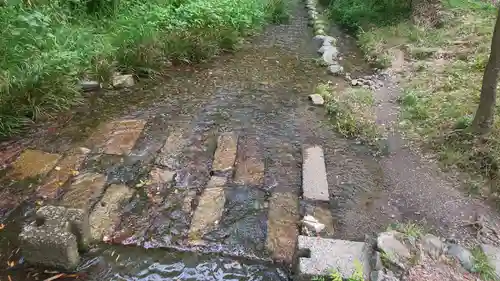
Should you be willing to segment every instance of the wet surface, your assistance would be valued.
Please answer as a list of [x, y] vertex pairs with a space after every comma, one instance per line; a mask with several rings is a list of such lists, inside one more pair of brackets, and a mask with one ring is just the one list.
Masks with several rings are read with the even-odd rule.
[[[89, 265], [85, 279], [92, 280], [286, 280], [286, 276], [271, 264], [266, 250], [269, 198], [273, 192], [299, 195], [301, 191], [301, 149], [304, 144], [317, 144], [324, 147], [332, 194], [337, 198], [331, 207], [339, 217], [335, 230], [335, 237], [360, 239], [369, 231], [377, 231], [381, 222], [377, 220], [361, 229], [352, 229], [343, 224], [343, 209], [359, 209], [356, 196], [374, 189], [376, 184], [369, 166], [376, 164], [371, 157], [352, 149], [352, 143], [341, 139], [332, 131], [324, 111], [309, 105], [308, 97], [317, 83], [329, 80], [342, 85], [345, 81], [327, 75], [325, 69], [315, 63], [316, 54], [304, 9], [297, 5], [296, 13], [289, 24], [271, 27], [262, 35], [250, 40], [244, 48], [235, 54], [223, 56], [212, 63], [195, 67], [174, 68], [163, 80], [149, 84], [145, 82], [132, 91], [114, 94], [96, 93], [79, 113], [49, 130], [38, 130], [29, 145], [34, 148], [59, 154], [74, 146], [87, 146], [91, 151], [81, 168], [80, 173], [100, 173], [106, 176], [107, 184], [125, 184], [138, 191], [123, 211], [122, 218], [111, 236], [103, 239], [109, 243], [122, 246], [88, 254], [87, 259], [100, 260]], [[202, 236], [204, 245], [192, 245], [188, 238], [189, 227], [198, 199], [211, 175], [213, 157], [218, 134], [231, 131], [239, 136], [237, 162], [233, 172], [238, 176], [224, 187], [225, 203], [221, 218], [210, 232]], [[131, 149], [127, 141], [123, 145], [131, 151], [122, 155], [102, 154], [102, 135], [112, 134], [100, 125], [97, 135], [88, 139], [96, 126], [117, 117], [121, 120], [146, 120], [146, 126]], [[151, 183], [148, 174], [151, 169], [166, 169], [176, 173], [172, 183]], [[14, 250], [19, 225], [7, 223], [8, 238], [0, 244], [4, 254]], [[2, 278], [8, 274], [15, 280], [25, 280], [29, 270], [8, 270], [0, 274]], [[345, 185], [339, 177], [348, 177], [357, 184]], [[2, 255], [0, 262], [11, 260], [19, 262], [16, 258]], [[16, 221], [20, 222], [28, 216], [16, 212]], [[120, 154], [121, 150], [108, 147], [108, 152]], [[250, 260], [261, 260], [264, 264], [251, 264]], [[290, 196], [292, 205], [297, 197]], [[349, 157], [355, 161], [342, 161]]]
[[[376, 233], [400, 217], [394, 218], [394, 210], [408, 215], [413, 212], [410, 207], [390, 205], [391, 191], [383, 168], [369, 149], [339, 137], [333, 130], [323, 108], [312, 107], [307, 99], [317, 83], [331, 81], [342, 91], [345, 83], [342, 78], [327, 76], [325, 69], [315, 63], [317, 56], [303, 7], [298, 6], [290, 24], [269, 27], [264, 34], [252, 39], [237, 53], [223, 56], [211, 63], [194, 67], [175, 67], [164, 76], [153, 82], [141, 81], [133, 91], [109, 93], [95, 93], [79, 112], [51, 126], [36, 131], [26, 146], [60, 155], [74, 146], [87, 146], [91, 151], [79, 170], [79, 174], [94, 173], [104, 174], [107, 184], [124, 184], [135, 189], [136, 193], [122, 211], [121, 221], [105, 241], [113, 246], [101, 244], [84, 258], [82, 280], [288, 280], [286, 274], [271, 263], [265, 246], [269, 235], [269, 221], [270, 198], [274, 198], [277, 208], [273, 214], [281, 214], [281, 204], [298, 205], [298, 198], [301, 194], [301, 149], [303, 145], [320, 145], [324, 150], [331, 202], [318, 211], [327, 218], [330, 213], [333, 217], [328, 237], [360, 241], [368, 234]], [[17, 236], [23, 222], [29, 220], [36, 203], [17, 204], [32, 197], [31, 192], [38, 181], [29, 186], [30, 178], [0, 189], [0, 222], [6, 225], [0, 232], [0, 281], [11, 275], [12, 280], [42, 280], [53, 275], [40, 269], [31, 269], [17, 265], [23, 261], [17, 251]], [[212, 173], [212, 164], [217, 143], [217, 136], [226, 131], [238, 135], [238, 155], [234, 169], [216, 175], [230, 178], [223, 188], [225, 199], [222, 215], [211, 230], [200, 238], [203, 243], [195, 246], [188, 237], [191, 220]], [[92, 137], [92, 132], [105, 128], [101, 125], [114, 119], [146, 121], [145, 126], [133, 146], [127, 141], [121, 144], [131, 153], [113, 149], [107, 151], [123, 155], [102, 154], [103, 138], [112, 133], [103, 131]], [[331, 35], [338, 36], [345, 69], [355, 75], [370, 72], [353, 41], [333, 26]], [[22, 151], [10, 143], [13, 148], [2, 153], [9, 159]], [[151, 175], [152, 169], [165, 176], [163, 180]], [[295, 220], [295, 210], [288, 213], [290, 221]], [[13, 267], [5, 268], [8, 261], [13, 262]]]

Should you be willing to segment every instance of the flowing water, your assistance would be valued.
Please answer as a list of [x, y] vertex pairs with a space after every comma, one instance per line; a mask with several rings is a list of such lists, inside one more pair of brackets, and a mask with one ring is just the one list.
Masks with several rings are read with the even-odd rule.
[[[154, 164], [155, 155], [169, 135], [177, 135], [181, 141], [177, 152], [165, 160], [170, 168], [177, 171], [175, 187], [160, 191], [161, 203], [151, 201], [151, 192], [147, 189], [141, 190], [128, 206], [114, 240], [114, 245], [102, 245], [85, 256], [80, 280], [288, 280], [290, 272], [270, 262], [266, 257], [264, 249], [269, 192], [279, 190], [300, 194], [301, 176], [301, 146], [314, 144], [321, 145], [324, 150], [331, 192], [335, 199], [330, 205], [334, 218], [335, 238], [363, 240], [365, 235], [378, 231], [387, 225], [390, 220], [389, 214], [378, 214], [380, 207], [372, 204], [382, 187], [382, 174], [376, 160], [368, 149], [339, 137], [335, 134], [323, 109], [311, 106], [307, 97], [318, 83], [330, 81], [342, 88], [345, 82], [341, 79], [327, 75], [325, 69], [315, 64], [316, 50], [302, 3], [296, 3], [295, 13], [288, 24], [270, 27], [260, 36], [250, 39], [238, 53], [221, 56], [213, 62], [194, 67], [175, 67], [157, 81], [142, 82], [131, 91], [99, 93], [89, 99], [89, 103], [51, 130], [38, 130], [25, 146], [60, 153], [76, 145], [84, 145], [88, 135], [98, 123], [116, 117], [148, 119], [146, 127], [129, 156], [115, 156], [92, 153], [81, 170], [104, 173], [108, 183], [123, 183], [133, 187], [142, 181]], [[198, 195], [210, 176], [210, 162], [215, 148], [216, 134], [228, 131], [236, 132], [241, 136], [238, 147], [249, 158], [260, 156], [265, 160], [266, 171], [263, 186], [255, 187], [231, 183], [226, 192], [226, 202], [223, 215], [218, 228], [204, 237], [209, 243], [198, 252], [186, 248], [185, 239], [192, 207], [186, 200]], [[8, 268], [0, 265], [0, 280], [42, 280], [54, 274], [24, 267], [17, 251], [17, 237], [22, 222], [32, 214], [35, 204], [29, 201], [14, 210], [2, 205], [5, 211], [0, 221], [6, 225], [0, 238], [1, 255], [0, 262], [14, 261], [16, 265]], [[338, 36], [344, 64], [348, 71], [356, 74], [368, 71], [353, 41], [334, 27], [332, 34]], [[25, 187], [14, 191], [30, 200], [29, 188]]]

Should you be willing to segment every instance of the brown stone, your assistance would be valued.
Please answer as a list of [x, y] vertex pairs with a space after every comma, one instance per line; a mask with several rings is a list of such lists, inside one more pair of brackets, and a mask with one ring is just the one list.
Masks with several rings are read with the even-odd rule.
[[207, 187], [203, 192], [201, 196], [193, 217], [191, 223], [189, 234], [191, 240], [198, 240], [205, 234], [210, 231], [213, 226], [219, 221], [223, 213], [225, 201], [224, 186], [226, 182], [226, 179], [221, 177], [212, 177]]
[[217, 148], [214, 155], [214, 159], [212, 167], [212, 170], [217, 171], [226, 171], [232, 169], [235, 162], [236, 155], [237, 151], [237, 136], [233, 133], [225, 133], [219, 136], [217, 144]]
[[106, 142], [103, 152], [107, 154], [113, 154], [122, 155], [129, 154], [134, 146], [142, 131], [147, 121], [141, 120], [124, 120], [122, 121], [118, 121], [113, 123], [113, 132], [109, 138]]
[[110, 236], [113, 232], [115, 227], [120, 223], [121, 211], [124, 206], [134, 194], [134, 190], [124, 185], [113, 184], [109, 186], [100, 202], [96, 205], [89, 218], [91, 229], [91, 235], [94, 240], [100, 241], [106, 236]]
[[114, 122], [109, 122], [111, 123], [101, 123], [86, 141], [84, 144], [87, 147], [93, 148], [96, 147], [100, 147], [104, 146], [110, 135], [112, 134], [114, 126]]
[[173, 169], [174, 165], [175, 157], [180, 153], [184, 143], [183, 131], [182, 130], [176, 131], [169, 135], [163, 146], [157, 156], [156, 161], [157, 164], [163, 166]]
[[76, 176], [78, 172], [77, 171], [84, 160], [86, 156], [89, 152], [89, 150], [85, 148], [76, 148], [69, 152], [62, 160], [58, 162], [55, 170], [54, 168], [45, 180], [44, 180], [42, 184], [38, 189], [38, 195], [44, 198], [52, 199], [56, 197], [60, 191], [60, 187], [72, 176]]
[[86, 173], [76, 177], [74, 181], [63, 196], [61, 200], [61, 205], [68, 207], [80, 209], [89, 210], [92, 205], [96, 202], [102, 193], [104, 189], [106, 182], [106, 178], [104, 175], [95, 173]]
[[25, 150], [19, 157], [12, 165], [12, 170], [10, 171], [8, 176], [16, 180], [20, 180], [32, 177], [43, 176], [49, 172], [55, 165], [61, 156], [57, 154], [52, 154], [37, 150]]
[[238, 184], [261, 185], [263, 183], [265, 166], [260, 151], [259, 147], [258, 140], [254, 138], [250, 138], [242, 142], [242, 146], [239, 150], [238, 156], [236, 162], [236, 171], [234, 177], [235, 182]]
[[269, 204], [268, 221], [267, 248], [272, 254], [272, 258], [275, 260], [292, 264], [296, 247], [298, 234], [298, 219], [299, 221], [298, 199], [297, 195], [290, 193], [273, 193], [270, 199]]

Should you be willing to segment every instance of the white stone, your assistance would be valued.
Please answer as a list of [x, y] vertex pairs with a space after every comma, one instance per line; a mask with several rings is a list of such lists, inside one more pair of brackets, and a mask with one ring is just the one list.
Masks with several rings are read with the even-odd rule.
[[322, 96], [318, 94], [311, 94], [313, 95], [309, 95], [309, 99], [312, 101], [313, 105], [322, 105], [324, 104], [324, 100]]
[[129, 74], [123, 75], [115, 74], [113, 77], [113, 84], [112, 84], [114, 88], [123, 88], [130, 87], [134, 86], [135, 82], [133, 76], [134, 75]]
[[320, 233], [325, 227], [326, 226], [317, 220], [317, 219], [310, 215], [306, 215], [303, 219], [302, 223], [308, 227], [308, 228], [313, 229], [316, 233]]

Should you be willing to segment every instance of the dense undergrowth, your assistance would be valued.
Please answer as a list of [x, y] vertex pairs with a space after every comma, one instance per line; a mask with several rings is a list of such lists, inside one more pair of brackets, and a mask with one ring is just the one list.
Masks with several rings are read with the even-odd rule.
[[134, 73], [142, 69], [160, 69], [168, 62], [198, 62], [237, 47], [242, 36], [248, 35], [259, 29], [266, 22], [279, 22], [287, 19], [287, 2], [282, 0], [74, 0], [28, 1], [24, 3], [11, 0], [0, 6], [0, 111], [0, 137], [8, 136], [19, 132], [25, 123], [50, 116], [57, 112], [67, 110], [82, 100], [78, 81], [86, 78], [106, 82], [114, 71]]
[[[492, 35], [497, 9], [491, 1], [471, 0], [443, 0], [443, 26], [439, 28], [420, 27], [412, 24], [408, 16], [400, 17], [391, 24], [384, 21], [372, 21], [372, 25], [363, 25], [366, 18], [376, 19], [377, 14], [376, 9], [368, 16], [350, 18], [349, 25], [362, 27], [356, 30], [360, 46], [368, 59], [380, 66], [387, 67], [391, 65], [394, 50], [404, 52], [405, 62], [402, 73], [401, 85], [403, 92], [400, 101], [402, 108], [400, 126], [408, 138], [434, 151], [445, 168], [456, 169], [467, 172], [468, 177], [467, 181], [474, 192], [486, 193], [498, 197], [500, 190], [499, 174], [500, 156], [500, 120], [497, 116], [491, 135], [480, 137], [467, 133], [478, 105], [483, 73], [489, 56]], [[335, 2], [349, 1], [353, 3], [358, 0], [340, 0]], [[339, 10], [332, 4], [332, 13]], [[343, 9], [357, 9], [350, 6]], [[392, 14], [389, 8], [386, 14]]]

